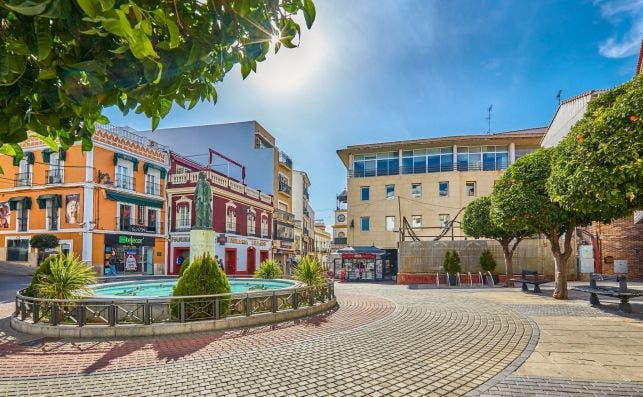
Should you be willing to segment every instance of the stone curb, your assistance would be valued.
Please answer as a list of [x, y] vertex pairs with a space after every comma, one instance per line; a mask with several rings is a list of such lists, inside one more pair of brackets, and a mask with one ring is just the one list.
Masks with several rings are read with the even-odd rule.
[[82, 327], [65, 325], [55, 326], [44, 324], [33, 324], [22, 321], [15, 317], [11, 316], [11, 328], [19, 332], [43, 337], [62, 338], [123, 338], [145, 336], [154, 336], [201, 332], [208, 331], [219, 331], [232, 329], [258, 326], [277, 323], [299, 319], [316, 315], [327, 311], [337, 306], [337, 301], [334, 297], [327, 302], [310, 307], [305, 307], [293, 310], [289, 310], [272, 313], [263, 313], [250, 316], [228, 317], [218, 320], [210, 320], [181, 323], [170, 323], [146, 325], [120, 325], [112, 327], [87, 325]]

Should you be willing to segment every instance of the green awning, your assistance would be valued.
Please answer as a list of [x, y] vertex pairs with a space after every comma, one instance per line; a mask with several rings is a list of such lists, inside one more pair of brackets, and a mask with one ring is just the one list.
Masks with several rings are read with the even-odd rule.
[[22, 204], [24, 209], [31, 209], [32, 201], [30, 197], [23, 196], [19, 196], [17, 197], [13, 197], [8, 200], [10, 210], [15, 210], [17, 209], [17, 205], [18, 201], [24, 203]]
[[153, 168], [151, 169], [156, 169], [160, 171], [160, 177], [161, 179], [165, 179], [166, 177], [167, 170], [164, 168], [155, 164], [146, 162], [144, 165], [144, 173], [148, 174], [148, 169]]
[[107, 191], [106, 195], [107, 199], [143, 206], [157, 208], [163, 208], [163, 201], [149, 199], [111, 191]]
[[[30, 164], [34, 164], [35, 160], [35, 156], [33, 152], [24, 152], [23, 155], [23, 159], [24, 159]], [[14, 157], [13, 160], [13, 165], [15, 166], [19, 166], [21, 160], [16, 157]]]
[[138, 171], [138, 165], [139, 161], [138, 158], [128, 155], [121, 153], [114, 153], [114, 162], [115, 166], [118, 162], [119, 158], [123, 160], [130, 161], [133, 163], [133, 169], [134, 171]]
[[[42, 151], [42, 154], [43, 162], [49, 164], [50, 162], [50, 157], [53, 152], [54, 154], [54, 151], [50, 149], [46, 149]], [[59, 148], [58, 152], [59, 156], [59, 160], [63, 161], [66, 160], [66, 152], [63, 148]]]
[[62, 203], [62, 196], [59, 194], [50, 194], [46, 195], [42, 195], [37, 198], [38, 205], [40, 209], [45, 209], [46, 207], [46, 201], [48, 200], [52, 200], [54, 209], [55, 208], [60, 208]]

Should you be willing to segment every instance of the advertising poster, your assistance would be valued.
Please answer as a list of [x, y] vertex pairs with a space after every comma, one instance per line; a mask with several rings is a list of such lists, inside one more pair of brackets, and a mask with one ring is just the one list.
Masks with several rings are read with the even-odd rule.
[[138, 251], [136, 250], [126, 250], [124, 253], [124, 265], [125, 271], [137, 271], [138, 265]]
[[590, 273], [594, 272], [594, 266], [593, 247], [590, 245], [581, 245], [577, 247], [579, 251], [580, 269], [580, 273]]
[[76, 224], [80, 223], [79, 214], [79, 200], [80, 194], [68, 194], [66, 196], [65, 213], [65, 217], [66, 223], [71, 224]]
[[0, 203], [0, 229], [6, 229], [10, 228], [10, 209], [8, 203], [9, 202], [4, 202]]

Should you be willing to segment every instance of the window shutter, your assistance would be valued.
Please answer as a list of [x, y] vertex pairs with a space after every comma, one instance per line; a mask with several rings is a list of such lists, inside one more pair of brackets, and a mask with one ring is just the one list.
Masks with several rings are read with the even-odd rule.
[[35, 156], [33, 152], [28, 152], [26, 155], [28, 163], [33, 165], [35, 161]]
[[49, 164], [50, 162], [50, 156], [53, 152], [49, 149], [46, 149], [42, 151], [42, 154], [43, 162]]

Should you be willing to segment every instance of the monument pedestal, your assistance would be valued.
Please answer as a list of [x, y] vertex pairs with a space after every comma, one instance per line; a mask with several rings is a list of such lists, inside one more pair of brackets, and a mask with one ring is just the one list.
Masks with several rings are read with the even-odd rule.
[[192, 262], [196, 257], [201, 256], [207, 253], [214, 258], [215, 254], [215, 231], [208, 229], [192, 229], [190, 232], [190, 261]]

